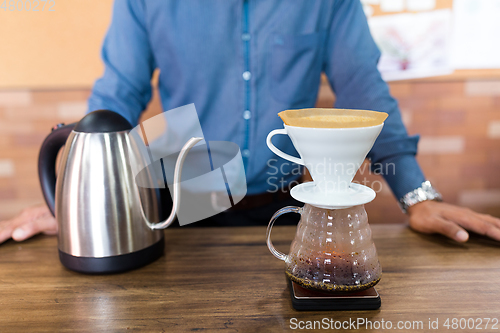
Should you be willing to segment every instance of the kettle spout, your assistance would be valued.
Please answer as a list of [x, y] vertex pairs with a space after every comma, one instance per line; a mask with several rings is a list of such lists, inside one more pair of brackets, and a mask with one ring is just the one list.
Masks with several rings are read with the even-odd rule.
[[164, 229], [171, 225], [171, 224], [175, 219], [180, 203], [180, 193], [181, 189], [180, 187], [183, 164], [190, 150], [199, 142], [204, 139], [200, 137], [191, 137], [182, 148], [177, 159], [174, 170], [173, 187], [172, 203], [173, 203], [171, 212], [169, 216], [166, 220], [156, 223], [151, 223], [145, 215], [143, 208], [141, 211], [143, 218], [148, 227], [153, 230]]

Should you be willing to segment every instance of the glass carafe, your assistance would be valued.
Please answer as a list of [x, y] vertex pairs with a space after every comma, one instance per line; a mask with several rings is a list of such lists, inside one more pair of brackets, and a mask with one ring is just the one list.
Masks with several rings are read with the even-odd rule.
[[[301, 286], [309, 289], [336, 293], [355, 292], [367, 289], [377, 284], [381, 277], [381, 268], [374, 242], [373, 242], [364, 204], [343, 209], [326, 209], [307, 204], [303, 208], [290, 206], [283, 208], [276, 212], [270, 221], [267, 230], [267, 244], [272, 254], [286, 263], [286, 275], [293, 281]], [[271, 241], [271, 229], [276, 219], [281, 215], [290, 212], [301, 213], [301, 219], [298, 225], [295, 237], [291, 245], [290, 253], [286, 255], [275, 249]]]

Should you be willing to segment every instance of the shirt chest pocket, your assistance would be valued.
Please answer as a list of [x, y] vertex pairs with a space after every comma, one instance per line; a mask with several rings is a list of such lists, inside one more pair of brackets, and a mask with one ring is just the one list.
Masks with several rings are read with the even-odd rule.
[[325, 32], [322, 31], [309, 34], [299, 35], [273, 35], [271, 41], [271, 57], [270, 61], [271, 85], [271, 90], [273, 98], [277, 101], [286, 104], [288, 108], [312, 106], [316, 99], [319, 86], [321, 73], [322, 69]]

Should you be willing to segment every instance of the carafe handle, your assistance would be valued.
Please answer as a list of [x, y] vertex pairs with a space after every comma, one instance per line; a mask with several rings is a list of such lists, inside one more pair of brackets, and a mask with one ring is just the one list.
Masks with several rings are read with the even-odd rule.
[[301, 165], [305, 165], [305, 164], [301, 158], [298, 158], [285, 153], [276, 147], [271, 141], [272, 137], [275, 135], [279, 134], [284, 135], [288, 135], [287, 130], [285, 129], [278, 129], [271, 131], [268, 135], [266, 141], [267, 145], [272, 152], [281, 157], [294, 163]]
[[275, 249], [274, 245], [272, 244], [271, 237], [271, 231], [275, 221], [282, 215], [288, 213], [292, 213], [290, 212], [301, 214], [303, 210], [303, 208], [294, 206], [287, 206], [277, 211], [272, 217], [267, 228], [266, 234], [267, 244], [268, 247], [271, 253], [277, 258], [281, 260], [285, 261], [287, 257], [287, 255]]

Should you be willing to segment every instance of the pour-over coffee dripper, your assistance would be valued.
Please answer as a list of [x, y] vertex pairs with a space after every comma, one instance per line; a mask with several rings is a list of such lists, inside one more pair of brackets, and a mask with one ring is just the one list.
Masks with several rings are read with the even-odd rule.
[[[349, 293], [363, 291], [377, 284], [381, 276], [381, 270], [375, 246], [373, 242], [364, 205], [375, 198], [375, 191], [363, 185], [352, 183], [352, 179], [374, 143], [382, 128], [387, 114], [373, 111], [322, 109], [286, 110], [293, 117], [281, 116], [285, 121], [284, 129], [272, 131], [267, 138], [268, 147], [279, 156], [296, 163], [306, 166], [314, 181], [296, 185], [290, 193], [295, 199], [305, 203], [305, 207], [285, 207], [275, 213], [269, 224], [267, 232], [267, 244], [272, 254], [286, 263], [286, 274], [289, 279], [303, 288], [330, 293]], [[302, 215], [289, 254], [285, 255], [274, 248], [270, 238], [272, 226], [279, 216], [292, 211]], [[301, 158], [297, 158], [282, 152], [272, 144], [271, 137], [277, 134], [288, 134]], [[320, 123], [314, 122], [315, 117]]]
[[[291, 190], [291, 195], [297, 200], [320, 207], [334, 209], [345, 208], [370, 202], [375, 198], [375, 192], [368, 187], [353, 183], [352, 180], [373, 145], [381, 130], [387, 114], [373, 111], [322, 109], [286, 110], [284, 113], [305, 113], [307, 116], [287, 118], [293, 125], [285, 123], [284, 128], [271, 131], [267, 138], [267, 146], [277, 155], [292, 162], [306, 166], [313, 180], [296, 186]], [[272, 144], [271, 139], [276, 134], [288, 135], [301, 158], [294, 157], [281, 151]], [[343, 122], [326, 121], [327, 117], [342, 117]], [[349, 122], [344, 119], [349, 116], [358, 120]], [[312, 126], [326, 126], [329, 122], [333, 127], [309, 127]], [[316, 123], [310, 120], [315, 117], [321, 120]], [[301, 126], [304, 122], [308, 127]], [[372, 126], [363, 126], [367, 124]]]

